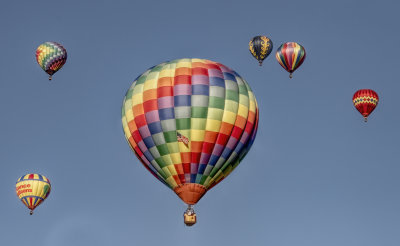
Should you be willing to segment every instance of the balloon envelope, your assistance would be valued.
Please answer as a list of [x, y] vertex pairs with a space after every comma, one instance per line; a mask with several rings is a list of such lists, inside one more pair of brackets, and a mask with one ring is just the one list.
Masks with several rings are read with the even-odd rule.
[[45, 42], [38, 47], [36, 51], [36, 59], [38, 63], [43, 70], [50, 75], [49, 79], [51, 80], [51, 76], [59, 70], [65, 63], [67, 59], [67, 54], [66, 50], [61, 44], [54, 42]]
[[273, 44], [271, 40], [268, 37], [264, 36], [257, 36], [251, 39], [249, 43], [249, 48], [250, 52], [259, 62], [260, 66], [261, 66], [263, 61], [271, 52], [273, 48]]
[[292, 73], [303, 63], [306, 56], [306, 53], [304, 47], [299, 44], [295, 42], [288, 42], [283, 44], [278, 48], [278, 49], [276, 53], [276, 58], [279, 63], [284, 69], [290, 73], [290, 77], [292, 77]]
[[34, 209], [38, 206], [47, 198], [50, 193], [51, 189], [51, 185], [49, 179], [42, 175], [38, 174], [28, 174], [19, 178], [16, 183], [16, 191], [17, 195], [26, 206], [31, 210], [31, 214]]
[[186, 204], [194, 204], [212, 187], [230, 174], [249, 150], [255, 138], [258, 120], [258, 109], [256, 100], [247, 82], [233, 70], [219, 63], [202, 59], [179, 59], [160, 64], [151, 68], [137, 78], [127, 92], [123, 102], [122, 111], [122, 123], [126, 139], [138, 158], [147, 169], [164, 184], [173, 190]]
[[372, 112], [375, 109], [378, 104], [379, 100], [378, 94], [374, 91], [370, 89], [361, 89], [356, 92], [353, 96], [353, 103], [357, 110], [362, 114], [366, 121], [367, 118]]

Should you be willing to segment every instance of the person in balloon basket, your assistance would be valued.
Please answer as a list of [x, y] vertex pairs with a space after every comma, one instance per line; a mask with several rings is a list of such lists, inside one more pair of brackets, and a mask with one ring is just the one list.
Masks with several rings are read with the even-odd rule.
[[185, 225], [190, 226], [194, 225], [195, 224], [197, 219], [196, 218], [196, 213], [194, 211], [193, 207], [189, 205], [188, 209], [185, 211], [183, 215], [184, 215], [184, 221]]

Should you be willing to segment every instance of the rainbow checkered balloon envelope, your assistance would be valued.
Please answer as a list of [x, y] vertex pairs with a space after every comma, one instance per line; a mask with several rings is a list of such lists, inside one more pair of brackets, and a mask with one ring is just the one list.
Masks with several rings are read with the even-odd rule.
[[52, 78], [52, 75], [58, 71], [66, 62], [67, 58], [67, 54], [66, 50], [61, 44], [54, 42], [45, 42], [38, 47], [36, 51], [36, 59], [41, 68], [48, 74], [49, 74], [49, 80], [53, 79]]
[[176, 193], [186, 204], [193, 205], [211, 188], [229, 175], [232, 171], [246, 155], [253, 143], [256, 135], [258, 122], [258, 106], [254, 95], [246, 81], [233, 70], [219, 63], [202, 59], [178, 59], [154, 66], [138, 77], [133, 83], [125, 95], [122, 108], [122, 122], [125, 136], [130, 146], [143, 165], [157, 178]]

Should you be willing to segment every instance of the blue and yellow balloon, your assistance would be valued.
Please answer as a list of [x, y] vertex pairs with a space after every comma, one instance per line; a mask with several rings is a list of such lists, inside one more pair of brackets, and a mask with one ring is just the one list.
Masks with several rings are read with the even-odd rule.
[[21, 201], [25, 204], [30, 211], [31, 216], [33, 214], [33, 210], [38, 206], [49, 196], [51, 189], [51, 185], [49, 179], [42, 175], [38, 174], [28, 174], [19, 178], [16, 183], [16, 191], [17, 195]]
[[256, 36], [251, 39], [249, 43], [249, 49], [252, 55], [259, 61], [259, 65], [261, 66], [263, 61], [271, 52], [273, 48], [273, 46], [272, 42], [268, 37], [264, 36]]

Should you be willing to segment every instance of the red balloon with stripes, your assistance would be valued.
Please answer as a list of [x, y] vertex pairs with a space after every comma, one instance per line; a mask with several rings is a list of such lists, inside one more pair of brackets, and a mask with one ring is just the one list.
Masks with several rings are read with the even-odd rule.
[[370, 89], [361, 89], [356, 92], [353, 96], [353, 103], [357, 110], [361, 113], [364, 118], [364, 119], [366, 123], [368, 117], [376, 107], [378, 105], [379, 99], [378, 94], [374, 91]]

